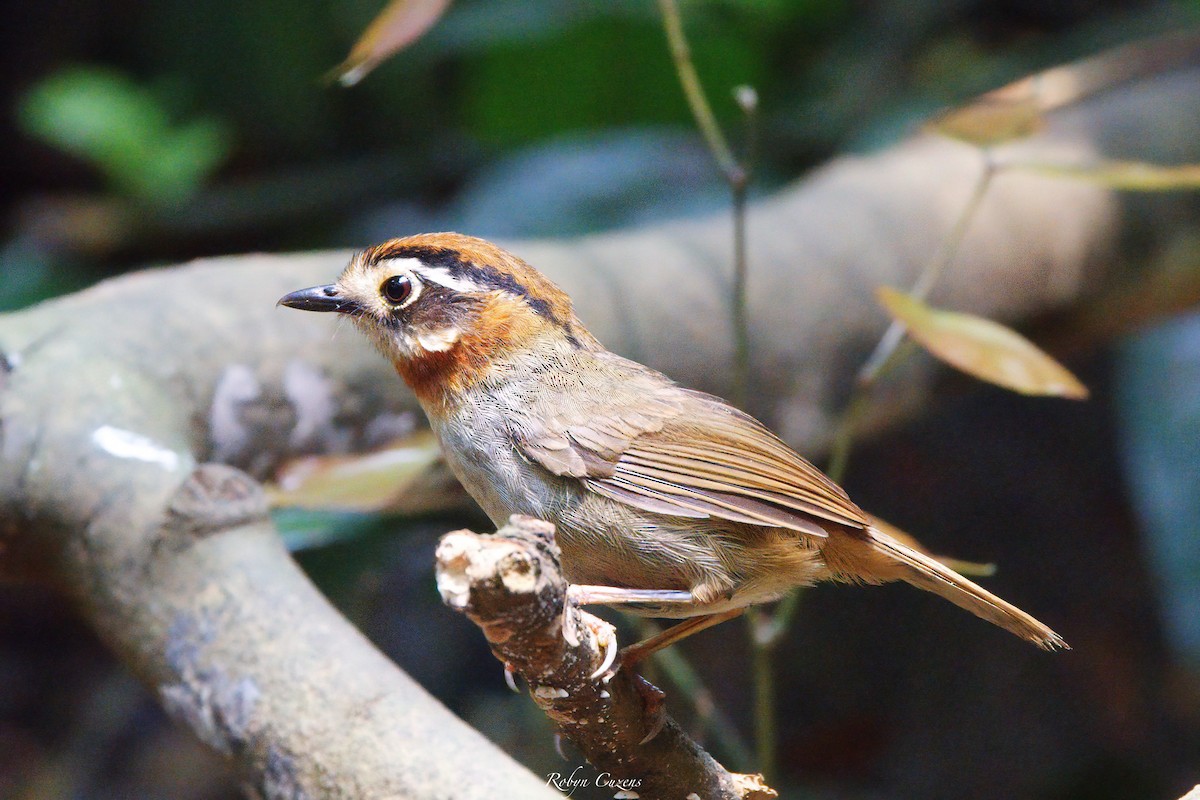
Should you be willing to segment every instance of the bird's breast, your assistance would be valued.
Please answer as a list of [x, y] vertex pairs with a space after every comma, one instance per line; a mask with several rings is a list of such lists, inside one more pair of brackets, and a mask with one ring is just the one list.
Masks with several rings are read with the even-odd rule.
[[566, 499], [564, 495], [567, 488], [562, 482], [549, 480], [520, 454], [509, 430], [505, 413], [495, 405], [467, 403], [438, 419], [431, 418], [431, 425], [440, 442], [448, 465], [467, 491], [497, 526], [505, 524], [511, 514], [519, 513], [554, 522]]

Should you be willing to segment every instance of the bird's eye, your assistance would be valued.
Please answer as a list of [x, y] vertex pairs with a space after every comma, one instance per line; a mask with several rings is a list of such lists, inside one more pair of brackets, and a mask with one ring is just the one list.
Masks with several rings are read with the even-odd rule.
[[380, 290], [384, 298], [390, 303], [397, 305], [402, 303], [409, 298], [412, 293], [413, 289], [412, 283], [408, 277], [400, 275], [390, 277], [382, 283]]

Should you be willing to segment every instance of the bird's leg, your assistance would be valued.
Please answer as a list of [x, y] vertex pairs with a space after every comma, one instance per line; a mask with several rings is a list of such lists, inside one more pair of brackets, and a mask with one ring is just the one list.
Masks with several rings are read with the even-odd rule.
[[568, 599], [578, 605], [596, 604], [605, 605], [615, 605], [641, 603], [665, 603], [685, 605], [695, 604], [695, 598], [692, 592], [680, 590], [646, 590], [594, 585], [573, 584], [568, 587], [567, 594]]
[[693, 617], [677, 624], [655, 635], [622, 649], [618, 655], [619, 663], [623, 667], [638, 663], [659, 650], [666, 648], [696, 633], [743, 614], [743, 607], [717, 613]]
[[[652, 590], [592, 585], [573, 584], [568, 587], [567, 594], [568, 599], [578, 605], [591, 604], [615, 605], [628, 604], [677, 604], [681, 606], [702, 606], [693, 591], [673, 590]], [[636, 664], [654, 653], [705, 629], [738, 616], [744, 611], [741, 607], [720, 612], [691, 617], [651, 637], [621, 649], [617, 656], [618, 663], [623, 666]], [[598, 674], [606, 671], [611, 659], [606, 656], [605, 667]]]

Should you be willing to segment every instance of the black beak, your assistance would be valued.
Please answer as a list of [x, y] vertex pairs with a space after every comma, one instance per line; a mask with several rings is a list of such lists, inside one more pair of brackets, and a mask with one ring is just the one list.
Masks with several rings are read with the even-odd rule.
[[323, 312], [351, 312], [357, 309], [357, 304], [353, 301], [341, 297], [335, 285], [326, 285], [302, 289], [286, 295], [279, 300], [277, 304], [303, 310]]

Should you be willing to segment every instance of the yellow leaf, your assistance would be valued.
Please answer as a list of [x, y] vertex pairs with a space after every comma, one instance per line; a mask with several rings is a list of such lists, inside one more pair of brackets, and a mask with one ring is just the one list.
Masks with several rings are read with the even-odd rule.
[[930, 120], [925, 126], [930, 131], [981, 147], [988, 147], [1029, 136], [1041, 129], [1043, 122], [1042, 113], [1033, 97], [1010, 98], [985, 95], [968, 105], [950, 110]]
[[383, 449], [367, 454], [331, 456], [307, 456], [290, 461], [279, 470], [275, 482], [265, 487], [271, 506], [369, 512], [382, 510], [421, 511], [454, 506], [461, 503], [461, 493], [442, 475], [440, 450], [434, 436], [426, 430], [418, 434], [398, 441]]
[[331, 74], [338, 82], [347, 87], [355, 85], [382, 61], [411, 44], [426, 32], [443, 15], [451, 0], [392, 0], [373, 21], [355, 44], [346, 60], [336, 67]]
[[1036, 171], [1045, 174], [1089, 180], [1117, 190], [1145, 192], [1200, 189], [1200, 164], [1188, 164], [1171, 166], [1129, 161], [1102, 161], [1092, 164], [1078, 165], [1032, 164], [1015, 163], [1010, 166]]
[[888, 287], [881, 287], [876, 291], [879, 301], [895, 319], [906, 326], [911, 337], [939, 359], [977, 378], [1023, 394], [1058, 396], [1073, 399], [1085, 399], [1089, 391], [1075, 376], [1026, 339], [1003, 325], [979, 316], [934, 309], [907, 294]]
[[1187, 67], [1194, 63], [1200, 35], [1194, 28], [1127, 44], [1075, 62], [1057, 66], [1028, 76], [978, 97], [967, 104], [936, 117], [926, 125], [928, 130], [984, 147], [1024, 137], [1040, 129], [1046, 112], [1072, 105], [1100, 92], [1148, 77]]

